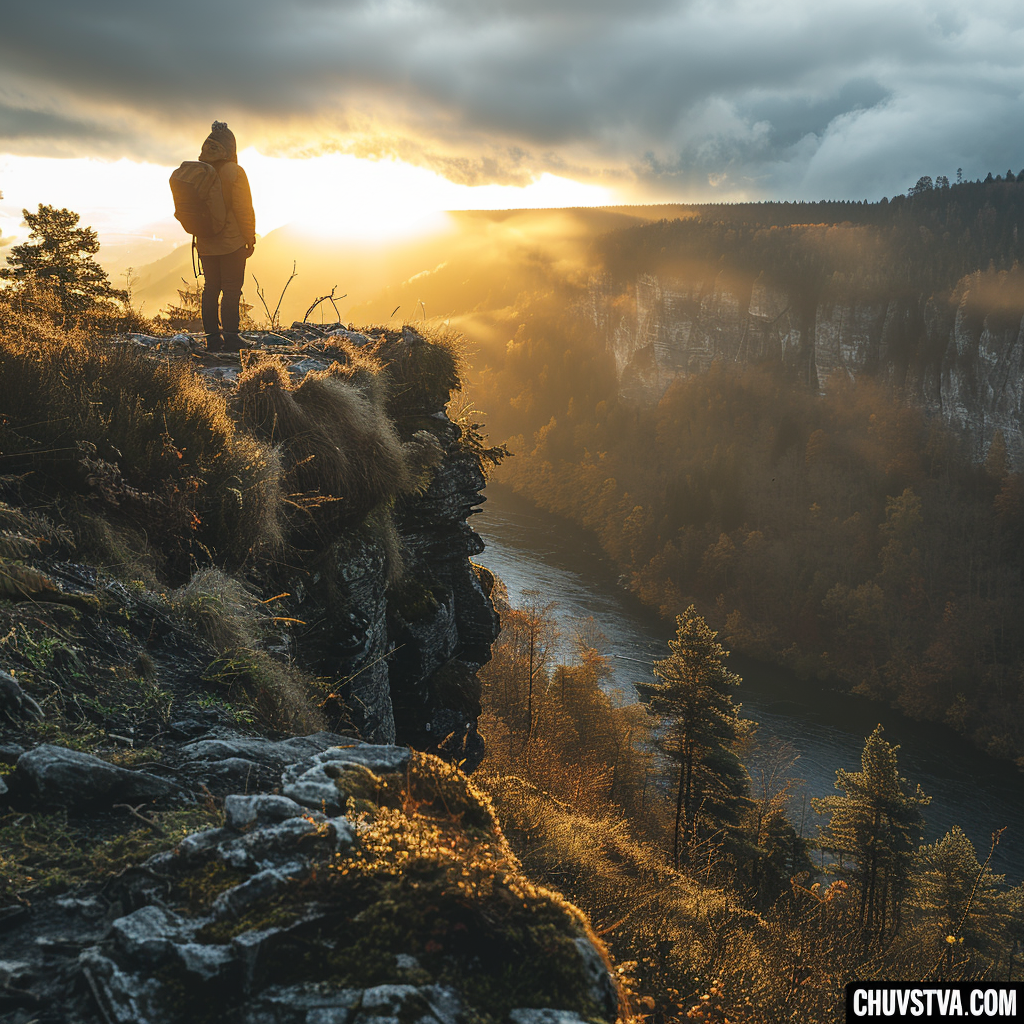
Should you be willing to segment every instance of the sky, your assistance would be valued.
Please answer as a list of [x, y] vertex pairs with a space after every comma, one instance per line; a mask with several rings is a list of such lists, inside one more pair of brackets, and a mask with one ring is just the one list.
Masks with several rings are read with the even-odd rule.
[[1017, 0], [843, 0], [177, 0], [36, 0], [3, 5], [0, 37], [0, 236], [19, 235], [20, 208], [44, 202], [73, 207], [103, 233], [156, 231], [171, 212], [166, 176], [181, 160], [194, 158], [213, 118], [229, 122], [253, 186], [261, 232], [288, 221], [359, 232], [400, 231], [429, 220], [438, 209], [775, 199], [875, 199], [905, 191], [923, 174], [974, 177], [1024, 168], [1024, 6]]

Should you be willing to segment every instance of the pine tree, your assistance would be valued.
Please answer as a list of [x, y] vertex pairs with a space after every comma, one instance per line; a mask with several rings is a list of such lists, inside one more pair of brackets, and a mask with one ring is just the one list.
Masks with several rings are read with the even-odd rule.
[[1004, 895], [999, 888], [1005, 877], [993, 873], [986, 864], [979, 863], [974, 845], [958, 825], [936, 843], [920, 847], [917, 853], [914, 886], [914, 902], [931, 915], [938, 918], [940, 937], [948, 947], [950, 958], [956, 947], [965, 941], [969, 952], [993, 953], [1006, 939], [1007, 913], [1003, 906]]
[[38, 239], [36, 243], [29, 242], [13, 247], [7, 261], [13, 269], [0, 269], [0, 277], [26, 282], [52, 292], [56, 297], [61, 309], [68, 314], [81, 312], [100, 300], [127, 299], [127, 291], [112, 288], [106, 273], [92, 257], [99, 251], [99, 241], [93, 228], [78, 228], [79, 215], [69, 210], [40, 204], [36, 214], [23, 210], [24, 218], [30, 229], [30, 239]]
[[[890, 745], [883, 737], [883, 728], [879, 724], [866, 741], [862, 752], [860, 772], [837, 771], [836, 788], [845, 794], [816, 799], [812, 803], [818, 813], [831, 815], [821, 846], [840, 855], [840, 872], [850, 875], [860, 891], [859, 922], [866, 935], [881, 935], [899, 930], [902, 904], [907, 892], [914, 851], [920, 840], [924, 825], [921, 809], [931, 800], [917, 787], [913, 793], [907, 791], [907, 781], [899, 775], [896, 754], [900, 747]], [[851, 870], [844, 870], [843, 857], [854, 857], [856, 864]]]
[[748, 804], [749, 778], [734, 749], [745, 729], [729, 691], [740, 682], [740, 678], [726, 669], [723, 663], [727, 653], [716, 640], [716, 636], [692, 604], [677, 620], [676, 640], [669, 641], [670, 657], [654, 663], [653, 670], [660, 683], [637, 683], [638, 690], [649, 699], [651, 710], [661, 717], [664, 731], [657, 742], [661, 750], [678, 766], [672, 860], [677, 868], [690, 860], [699, 843], [718, 837], [729, 839]]

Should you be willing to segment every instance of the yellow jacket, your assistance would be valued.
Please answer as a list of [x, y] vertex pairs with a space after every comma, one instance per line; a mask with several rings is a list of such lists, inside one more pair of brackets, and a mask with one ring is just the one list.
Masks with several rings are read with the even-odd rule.
[[223, 230], [218, 235], [197, 238], [197, 247], [200, 255], [227, 255], [246, 245], [255, 245], [255, 217], [249, 184], [245, 172], [229, 155], [226, 149], [218, 142], [209, 138], [204, 142], [199, 159], [216, 167], [220, 177], [227, 213], [227, 221]]

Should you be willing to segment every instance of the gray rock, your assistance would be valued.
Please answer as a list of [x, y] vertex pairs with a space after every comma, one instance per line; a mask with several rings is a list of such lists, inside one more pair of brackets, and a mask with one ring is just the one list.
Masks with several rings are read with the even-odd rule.
[[232, 955], [242, 969], [242, 985], [244, 993], [249, 993], [253, 986], [262, 949], [267, 941], [281, 934], [285, 929], [273, 927], [264, 929], [247, 931], [231, 939], [230, 947]]
[[588, 938], [581, 936], [576, 938], [574, 944], [583, 963], [584, 971], [589, 983], [588, 995], [613, 1018], [617, 1016], [618, 1008], [618, 992], [602, 956]]
[[571, 1011], [550, 1009], [546, 1008], [540, 1009], [528, 1008], [526, 1009], [514, 1009], [509, 1012], [509, 1018], [512, 1024], [586, 1024], [585, 1019]]
[[304, 358], [288, 365], [288, 372], [293, 381], [301, 381], [308, 373], [313, 372], [326, 370], [330, 364], [327, 361], [310, 358]]
[[44, 743], [22, 755], [17, 761], [16, 774], [43, 801], [67, 806], [105, 802], [151, 800], [185, 795], [178, 786], [150, 774], [118, 767], [88, 754]]
[[420, 1024], [458, 1024], [462, 1019], [463, 1010], [459, 997], [453, 990], [440, 986], [417, 986], [398, 984], [386, 984], [363, 990], [358, 1014], [352, 1024], [388, 1024], [400, 1021], [415, 1020]]
[[153, 1007], [159, 1007], [163, 993], [162, 986], [153, 979], [123, 971], [120, 967], [93, 947], [80, 954], [77, 967], [88, 979], [89, 988], [96, 992], [96, 998], [102, 998], [107, 1010], [107, 1019], [113, 1024], [162, 1024], [163, 1016], [157, 1017], [151, 1016]]
[[361, 1006], [362, 1011], [369, 1011], [373, 1016], [398, 1015], [409, 1000], [420, 1000], [420, 991], [416, 986], [408, 985], [385, 984], [364, 990]]
[[463, 1008], [458, 994], [452, 989], [436, 985], [430, 985], [419, 989], [434, 1016], [443, 1024], [461, 1024]]
[[362, 992], [356, 989], [337, 989], [326, 983], [308, 982], [289, 986], [274, 986], [265, 990], [247, 1006], [242, 1015], [243, 1024], [347, 1024], [352, 1008], [358, 1005]]
[[226, 823], [230, 828], [241, 830], [255, 824], [263, 824], [277, 822], [302, 815], [304, 808], [288, 797], [277, 795], [242, 795], [234, 794], [225, 797], [224, 808]]
[[213, 902], [211, 909], [216, 918], [237, 917], [253, 904], [276, 894], [294, 881], [307, 875], [309, 870], [308, 862], [295, 860], [279, 867], [265, 869], [252, 876], [245, 881], [218, 895]]
[[0, 988], [9, 987], [30, 976], [34, 973], [31, 966], [27, 961], [9, 960], [0, 960]]
[[311, 808], [332, 816], [340, 814], [344, 810], [341, 794], [332, 777], [328, 776], [322, 765], [316, 765], [303, 773], [292, 781], [287, 781], [287, 773], [283, 781], [282, 789], [285, 796], [305, 807]]
[[13, 675], [5, 671], [0, 670], [0, 716], [15, 722], [26, 720], [41, 720], [45, 718], [44, 713], [36, 701], [23, 690]]
[[116, 920], [110, 928], [118, 949], [127, 955], [150, 964], [156, 964], [167, 956], [174, 941], [180, 939], [187, 930], [184, 920], [169, 911], [157, 906], [146, 906]]
[[342, 852], [351, 847], [355, 841], [356, 835], [355, 829], [346, 817], [335, 817], [327, 820], [334, 830], [334, 846], [335, 852]]
[[234, 957], [230, 949], [222, 946], [193, 943], [184, 943], [173, 947], [182, 967], [188, 972], [206, 981], [212, 980], [226, 973], [234, 962]]
[[350, 740], [343, 745], [333, 746], [287, 767], [282, 776], [282, 790], [284, 794], [304, 806], [322, 810], [329, 815], [337, 815], [343, 811], [342, 797], [327, 766], [361, 765], [375, 772], [389, 772], [403, 770], [412, 755], [408, 747], [383, 744], [369, 744]]
[[356, 746], [333, 746], [315, 758], [322, 763], [335, 762], [363, 765], [376, 773], [399, 771], [405, 768], [411, 757], [411, 751], [407, 746], [379, 744], [363, 744]]
[[108, 904], [97, 895], [85, 897], [76, 897], [71, 895], [57, 897], [55, 901], [56, 905], [70, 913], [78, 914], [87, 919], [102, 917], [108, 909]]
[[0, 796], [6, 795], [8, 793], [9, 789], [7, 785], [2, 776], [0, 776]]
[[[312, 838], [318, 834], [318, 824], [305, 817], [295, 817], [271, 826], [267, 826], [243, 835], [221, 845], [216, 855], [225, 863], [240, 868], [262, 867], [281, 867], [281, 858], [293, 857], [299, 848], [299, 843], [303, 842], [303, 849], [312, 852], [317, 842]], [[329, 830], [321, 841], [325, 844], [334, 845], [334, 834]]]
[[247, 737], [208, 739], [196, 740], [181, 747], [183, 754], [198, 760], [223, 760], [229, 758], [241, 758], [280, 768], [286, 765], [310, 756], [336, 744], [348, 742], [345, 737], [329, 732], [322, 732], [303, 737], [292, 737], [286, 740], [274, 741], [258, 737]]
[[[186, 863], [190, 863], [207, 855], [222, 843], [235, 837], [235, 833], [227, 829], [220, 828], [206, 830], [188, 835], [181, 841], [176, 849], [175, 854]], [[147, 861], [145, 865], [150, 866], [151, 861]]]

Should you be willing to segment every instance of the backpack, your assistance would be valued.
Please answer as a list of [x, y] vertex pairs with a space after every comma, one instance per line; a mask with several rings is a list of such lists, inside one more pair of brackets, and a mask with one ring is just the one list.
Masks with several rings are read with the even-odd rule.
[[227, 210], [221, 181], [217, 169], [210, 164], [200, 161], [185, 161], [171, 175], [169, 181], [175, 207], [174, 215], [188, 234], [199, 237], [208, 237], [221, 233], [227, 221]]

